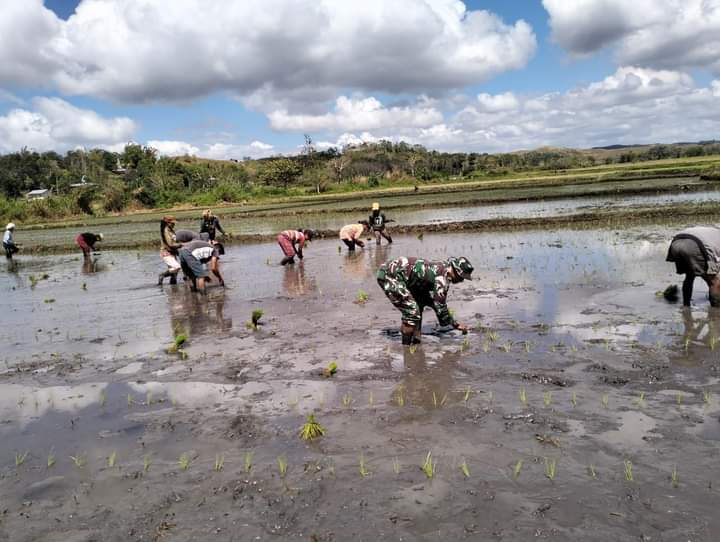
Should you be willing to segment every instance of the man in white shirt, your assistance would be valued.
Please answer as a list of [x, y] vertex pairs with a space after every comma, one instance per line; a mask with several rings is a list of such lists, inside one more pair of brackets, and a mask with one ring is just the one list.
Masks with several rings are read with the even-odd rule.
[[13, 254], [17, 253], [19, 251], [19, 247], [15, 244], [14, 240], [14, 236], [15, 224], [11, 222], [7, 224], [3, 237], [3, 247], [5, 251], [7, 259], [12, 259]]
[[[219, 267], [218, 263], [220, 255], [224, 254], [224, 248], [222, 244], [215, 241], [194, 240], [182, 245], [178, 255], [182, 269], [185, 275], [191, 279], [193, 284], [193, 290], [198, 290], [205, 293], [205, 282], [209, 277], [210, 270], [218, 279], [221, 286], [224, 286], [224, 280], [219, 271]], [[209, 263], [209, 270], [205, 267], [205, 263]]]

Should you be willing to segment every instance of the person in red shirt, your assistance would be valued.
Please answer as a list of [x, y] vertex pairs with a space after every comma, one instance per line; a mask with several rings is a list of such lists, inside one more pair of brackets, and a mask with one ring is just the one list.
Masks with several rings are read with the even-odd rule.
[[87, 232], [79, 234], [76, 238], [76, 242], [83, 252], [84, 258], [89, 259], [91, 252], [95, 250], [95, 244], [99, 241], [103, 241], [104, 237], [102, 233], [96, 234]]
[[314, 236], [314, 231], [306, 229], [304, 230], [286, 230], [277, 235], [277, 241], [281, 248], [285, 256], [281, 261], [281, 265], [294, 264], [294, 258], [296, 254], [301, 261], [303, 258], [303, 249], [307, 241], [311, 241]]

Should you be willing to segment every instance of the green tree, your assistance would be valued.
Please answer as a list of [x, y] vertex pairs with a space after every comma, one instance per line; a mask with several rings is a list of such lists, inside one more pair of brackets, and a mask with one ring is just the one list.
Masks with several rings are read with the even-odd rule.
[[274, 186], [281, 186], [286, 189], [288, 186], [296, 181], [302, 173], [301, 167], [293, 160], [286, 158], [280, 158], [267, 161], [259, 173], [259, 178], [263, 183]]

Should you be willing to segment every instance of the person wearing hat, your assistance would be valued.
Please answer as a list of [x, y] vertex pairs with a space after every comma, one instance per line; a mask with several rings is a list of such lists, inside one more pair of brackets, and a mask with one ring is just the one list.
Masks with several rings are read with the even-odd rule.
[[380, 205], [377, 201], [372, 204], [372, 211], [369, 217], [369, 223], [374, 233], [377, 245], [381, 245], [381, 238], [385, 238], [389, 244], [392, 243], [392, 238], [385, 230], [386, 224], [390, 222], [394, 222], [394, 220], [386, 218], [385, 214], [380, 211]]
[[84, 258], [89, 259], [91, 252], [95, 250], [95, 243], [102, 241], [104, 237], [102, 233], [95, 234], [87, 232], [77, 235], [76, 242], [83, 252]]
[[311, 241], [314, 236], [314, 231], [306, 229], [304, 230], [286, 230], [277, 235], [277, 241], [284, 254], [284, 258], [280, 261], [281, 265], [294, 264], [294, 257], [296, 254], [301, 261], [303, 258], [303, 249], [306, 242]]
[[177, 283], [177, 275], [181, 268], [178, 258], [178, 252], [182, 245], [178, 240], [174, 229], [176, 222], [176, 217], [169, 215], [163, 217], [160, 223], [161, 242], [160, 253], [160, 257], [166, 265], [168, 269], [158, 274], [158, 285], [162, 285], [165, 277], [169, 277], [171, 285]]
[[720, 307], [720, 228], [707, 226], [686, 228], [675, 235], [669, 247], [666, 261], [675, 263], [677, 274], [685, 274], [682, 288], [683, 306], [690, 307], [695, 278], [699, 276], [705, 281], [709, 288], [709, 300], [712, 307]]
[[19, 251], [19, 246], [15, 244], [14, 239], [15, 224], [11, 222], [6, 225], [5, 231], [3, 237], [3, 247], [5, 251], [6, 258], [11, 259], [13, 255]]
[[451, 257], [442, 261], [433, 261], [412, 257], [400, 257], [386, 262], [377, 270], [377, 282], [393, 305], [402, 312], [401, 328], [402, 344], [407, 345], [420, 342], [423, 309], [430, 306], [435, 312], [440, 325], [453, 327], [467, 334], [468, 327], [456, 321], [449, 311], [446, 301], [450, 283], [458, 283], [464, 280], [472, 280], [473, 265], [464, 257]]
[[200, 234], [207, 234], [209, 240], [214, 241], [216, 236], [217, 230], [225, 236], [225, 233], [217, 217], [213, 215], [210, 209], [206, 209], [203, 213], [200, 228]]
[[339, 233], [339, 237], [348, 248], [349, 251], [354, 251], [356, 245], [364, 249], [364, 243], [360, 237], [369, 230], [369, 221], [362, 220], [357, 223], [344, 226]]

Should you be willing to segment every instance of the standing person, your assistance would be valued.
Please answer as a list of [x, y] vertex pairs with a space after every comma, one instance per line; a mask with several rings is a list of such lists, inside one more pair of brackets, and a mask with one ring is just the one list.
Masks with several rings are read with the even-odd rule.
[[165, 277], [170, 277], [170, 285], [177, 284], [177, 275], [181, 268], [178, 258], [178, 252], [182, 245], [177, 239], [174, 229], [176, 222], [175, 217], [169, 215], [162, 218], [160, 225], [161, 240], [160, 257], [166, 265], [167, 269], [158, 275], [158, 285], [162, 285]]
[[11, 259], [13, 255], [19, 251], [19, 246], [15, 244], [14, 239], [14, 234], [16, 226], [11, 222], [6, 225], [5, 231], [3, 237], [3, 247], [5, 251], [6, 258]]
[[712, 227], [692, 227], [681, 231], [675, 235], [670, 245], [666, 261], [675, 262], [677, 274], [685, 274], [682, 288], [683, 300], [683, 305], [689, 307], [691, 303], [694, 281], [697, 276], [701, 277], [709, 287], [709, 296], [710, 304], [714, 307], [720, 306], [720, 228]]
[[95, 234], [93, 233], [86, 232], [79, 234], [76, 238], [76, 242], [83, 252], [84, 258], [86, 259], [90, 258], [90, 254], [95, 250], [95, 243], [103, 241], [104, 237], [102, 233]]
[[387, 240], [389, 244], [392, 243], [392, 239], [390, 235], [385, 232], [386, 224], [390, 222], [394, 222], [394, 220], [386, 218], [385, 214], [380, 211], [380, 205], [377, 201], [372, 204], [372, 211], [369, 217], [369, 223], [374, 233], [377, 245], [381, 245], [381, 237], [383, 237]]
[[432, 261], [411, 257], [400, 257], [386, 262], [377, 270], [377, 282], [391, 302], [402, 314], [401, 328], [402, 344], [407, 345], [420, 342], [422, 314], [425, 307], [432, 307], [441, 326], [451, 326], [466, 333], [468, 329], [465, 325], [456, 321], [450, 313], [446, 303], [449, 283], [456, 283], [472, 279], [471, 275], [474, 268], [465, 257], [451, 257], [443, 261]]
[[200, 229], [200, 234], [207, 233], [210, 241], [214, 241], [216, 236], [217, 230], [225, 236], [225, 232], [222, 227], [218, 218], [212, 214], [211, 210], [209, 208], [203, 212]]
[[277, 235], [277, 241], [281, 248], [285, 256], [281, 261], [281, 265], [294, 264], [294, 257], [296, 254], [301, 261], [303, 258], [303, 249], [307, 241], [311, 241], [314, 235], [314, 231], [305, 229], [306, 230], [286, 230]]
[[340, 238], [348, 248], [349, 251], [354, 251], [356, 245], [364, 249], [364, 243], [361, 239], [363, 234], [369, 231], [369, 222], [362, 220], [357, 223], [344, 226], [339, 233]]
[[[216, 241], [195, 240], [183, 245], [179, 252], [179, 259], [183, 271], [192, 281], [194, 290], [205, 292], [205, 283], [209, 276], [210, 271], [218, 278], [220, 285], [224, 287], [224, 280], [219, 270], [219, 257], [224, 254], [224, 248], [222, 244]], [[209, 271], [205, 265], [203, 265], [209, 263]]]

